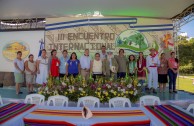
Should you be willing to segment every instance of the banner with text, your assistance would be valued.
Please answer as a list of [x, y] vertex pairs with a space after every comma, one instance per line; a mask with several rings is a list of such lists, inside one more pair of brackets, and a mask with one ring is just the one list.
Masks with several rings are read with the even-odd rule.
[[46, 49], [50, 51], [53, 49], [58, 49], [58, 55], [60, 55], [63, 50], [66, 49], [70, 52], [77, 52], [78, 56], [82, 55], [85, 49], [88, 48], [90, 49], [90, 54], [93, 53], [93, 54], [100, 51], [102, 45], [106, 46], [107, 50], [111, 50], [115, 55], [118, 54], [118, 49], [124, 49], [127, 55], [131, 54], [135, 54], [139, 52], [144, 52], [145, 56], [149, 54], [149, 48], [153, 47], [160, 52], [169, 52], [174, 49], [173, 34], [173, 25], [171, 20], [161, 19], [144, 18], [124, 17], [102, 17], [98, 18], [90, 17], [92, 18], [82, 17], [76, 18], [66, 17], [59, 18], [47, 18], [46, 21], [45, 46]]

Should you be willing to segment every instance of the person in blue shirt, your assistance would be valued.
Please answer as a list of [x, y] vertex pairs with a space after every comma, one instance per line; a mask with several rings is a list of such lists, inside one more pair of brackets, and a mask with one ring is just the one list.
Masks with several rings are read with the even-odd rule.
[[69, 76], [73, 75], [73, 77], [76, 77], [79, 73], [80, 75], [80, 62], [77, 58], [77, 56], [75, 52], [73, 52], [70, 57], [71, 58], [67, 61], [66, 68], [66, 75]]
[[62, 78], [66, 75], [66, 66], [68, 59], [69, 61], [68, 51], [67, 50], [63, 50], [62, 54], [64, 55], [60, 57], [60, 67], [59, 68], [60, 72], [59, 77]]

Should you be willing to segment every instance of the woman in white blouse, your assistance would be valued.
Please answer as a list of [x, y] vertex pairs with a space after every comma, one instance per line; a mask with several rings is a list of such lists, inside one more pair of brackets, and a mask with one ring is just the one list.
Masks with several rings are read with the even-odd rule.
[[37, 74], [36, 83], [39, 84], [43, 84], [47, 82], [48, 72], [48, 57], [46, 55], [46, 50], [44, 49], [43, 48], [42, 53], [40, 57], [38, 57], [37, 62]]

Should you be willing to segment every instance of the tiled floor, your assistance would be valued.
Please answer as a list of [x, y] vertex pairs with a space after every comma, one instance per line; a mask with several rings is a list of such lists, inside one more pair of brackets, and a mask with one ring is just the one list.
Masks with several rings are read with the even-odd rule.
[[[192, 94], [182, 91], [178, 91], [178, 93], [176, 94], [172, 93], [171, 95], [167, 90], [165, 93], [149, 94], [150, 95], [154, 95], [159, 97], [162, 103], [167, 104], [175, 104], [180, 106], [184, 108], [186, 108], [190, 103], [194, 103], [194, 94]], [[3, 99], [4, 97], [4, 101], [23, 101], [28, 93], [26, 87], [22, 87], [21, 90], [23, 93], [24, 94], [16, 95], [15, 91], [15, 87], [2, 87], [4, 88], [0, 88], [0, 94]], [[133, 105], [136, 106], [138, 106], [138, 101], [137, 103]]]

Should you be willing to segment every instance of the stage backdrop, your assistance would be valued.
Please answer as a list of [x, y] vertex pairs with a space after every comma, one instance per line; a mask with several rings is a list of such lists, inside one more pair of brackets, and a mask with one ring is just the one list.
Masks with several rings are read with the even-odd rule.
[[65, 17], [59, 18], [47, 18], [46, 21], [45, 48], [50, 51], [53, 49], [57, 49], [60, 56], [62, 50], [66, 49], [70, 52], [76, 51], [79, 57], [83, 53], [84, 49], [89, 48], [91, 53], [99, 52], [103, 44], [108, 48], [106, 49], [114, 52], [114, 54], [118, 54], [118, 50], [121, 48], [125, 49], [126, 55], [132, 54], [136, 54], [141, 51], [148, 56], [150, 47], [154, 47], [160, 52], [168, 52], [174, 49], [173, 34], [173, 25], [171, 20], [162, 19], [142, 18], [127, 17], [123, 18], [119, 17], [109, 17], [93, 18], [81, 17], [77, 18]]
[[1, 60], [0, 68], [0, 72], [13, 72], [14, 68], [13, 61], [16, 57], [17, 50], [18, 51], [22, 51], [23, 54], [22, 57], [25, 61], [27, 59], [29, 54], [33, 54], [35, 58], [35, 60], [38, 56], [39, 51], [41, 42], [45, 41], [44, 40], [44, 31], [15, 31], [13, 32], [0, 32], [0, 62]]

